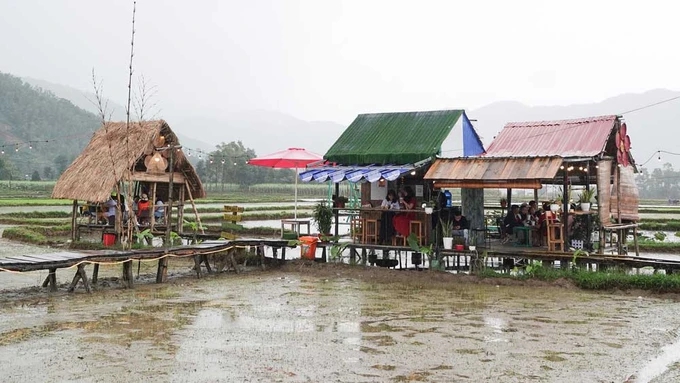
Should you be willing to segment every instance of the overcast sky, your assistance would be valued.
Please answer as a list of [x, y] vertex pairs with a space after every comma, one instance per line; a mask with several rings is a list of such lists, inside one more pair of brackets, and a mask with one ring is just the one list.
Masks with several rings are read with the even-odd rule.
[[[165, 117], [207, 114], [215, 116], [233, 111], [259, 109], [280, 111], [307, 120], [332, 120], [347, 125], [358, 113], [453, 108], [473, 109], [498, 100], [514, 100], [533, 105], [564, 104], [594, 102], [626, 92], [639, 92], [655, 88], [680, 89], [680, 51], [677, 47], [679, 6], [670, 1], [384, 1], [194, 0], [138, 0], [137, 23], [135, 69], [158, 87], [157, 100]], [[106, 95], [123, 104], [126, 92], [132, 1], [52, 0], [0, 0], [0, 71], [54, 82], [90, 90], [92, 67], [104, 81]]]

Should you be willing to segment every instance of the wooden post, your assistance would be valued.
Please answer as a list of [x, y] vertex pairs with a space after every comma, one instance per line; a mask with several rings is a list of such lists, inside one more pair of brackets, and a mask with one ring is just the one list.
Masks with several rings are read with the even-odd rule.
[[228, 252], [228, 256], [231, 264], [236, 274], [240, 274], [239, 273], [238, 265], [234, 257], [235, 250], [233, 249]]
[[153, 182], [152, 185], [152, 191], [151, 204], [150, 212], [151, 210], [150, 223], [150, 228], [151, 232], [153, 232], [155, 227], [155, 210], [157, 186], [157, 182]]
[[506, 193], [507, 207], [507, 211], [503, 213], [507, 214], [506, 215], [510, 213], [512, 209], [511, 210], [512, 200], [512, 188], [507, 188]]
[[98, 281], [99, 264], [97, 263], [95, 263], [93, 269], [92, 280], [92, 284], [96, 284]]
[[76, 241], [77, 237], [76, 230], [77, 232], [77, 222], [78, 206], [78, 202], [77, 200], [73, 200], [73, 204], [71, 222], [72, 227], [71, 234], [71, 239], [74, 243]]
[[195, 266], [194, 266], [197, 276], [197, 278], [201, 279], [201, 262], [200, 255], [196, 254], [193, 257]]
[[49, 273], [42, 285], [42, 287], [46, 287], [49, 285], [51, 293], [52, 292], [56, 292], [57, 290], [56, 277], [56, 268], [49, 268]]
[[196, 206], [194, 201], [189, 183], [185, 179], [185, 186], [195, 215], [196, 221], [200, 229], [202, 234], [205, 234], [205, 232], [202, 224], [201, 223], [199, 214], [198, 214]]
[[124, 283], [127, 288], [132, 288], [133, 286], [133, 277], [132, 264], [132, 260], [128, 260], [124, 262], [123, 263], [123, 278]]
[[162, 283], [166, 280], [168, 263], [167, 261], [167, 257], [165, 257], [158, 260], [158, 266], [157, 270], [156, 283]]
[[83, 284], [86, 290], [89, 294], [91, 291], [90, 284], [89, 284], [85, 270], [85, 264], [81, 262], [77, 267], [76, 273], [68, 290], [70, 292], [74, 291], [78, 281], [81, 280], [83, 281]]
[[183, 234], [183, 220], [184, 211], [185, 189], [185, 185], [181, 185], [179, 192], [178, 209], [178, 233]]
[[202, 262], [205, 264], [208, 274], [211, 274], [212, 272], [211, 266], [210, 266], [207, 254], [202, 254], [200, 255], [201, 259], [201, 263]]
[[[569, 249], [568, 226], [569, 207], [570, 207], [568, 198], [568, 181], [567, 166], [565, 165], [564, 173], [563, 178], [563, 196], [562, 194], [563, 202], [563, 211], [562, 216], [563, 228], [561, 233], [563, 242], [563, 252], [565, 252]], [[560, 262], [561, 265], [566, 262]]]

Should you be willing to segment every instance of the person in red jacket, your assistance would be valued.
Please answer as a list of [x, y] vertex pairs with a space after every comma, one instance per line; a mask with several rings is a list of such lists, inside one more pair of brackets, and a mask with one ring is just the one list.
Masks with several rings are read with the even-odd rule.
[[144, 225], [148, 224], [150, 217], [150, 204], [147, 193], [142, 195], [138, 203], [137, 215], [138, 223]]

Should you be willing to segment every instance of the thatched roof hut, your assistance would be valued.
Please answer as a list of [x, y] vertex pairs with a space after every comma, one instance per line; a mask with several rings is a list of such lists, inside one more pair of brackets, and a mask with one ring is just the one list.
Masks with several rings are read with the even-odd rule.
[[[52, 198], [103, 202], [107, 200], [118, 182], [129, 180], [134, 181], [162, 183], [169, 183], [167, 164], [170, 152], [166, 147], [179, 145], [178, 139], [164, 120], [133, 122], [128, 125], [124, 122], [109, 122], [95, 132], [88, 145], [60, 177], [52, 191]], [[195, 170], [179, 148], [172, 151], [174, 172], [173, 177], [173, 184], [185, 184], [195, 199], [205, 197], [205, 191]]]

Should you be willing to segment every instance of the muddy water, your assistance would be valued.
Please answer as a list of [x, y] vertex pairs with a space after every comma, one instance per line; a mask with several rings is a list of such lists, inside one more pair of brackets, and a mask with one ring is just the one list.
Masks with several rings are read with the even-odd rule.
[[0, 368], [4, 381], [190, 381], [337, 382], [478, 381], [622, 382], [635, 373], [640, 381], [673, 381], [680, 377], [676, 363], [678, 359], [676, 314], [680, 304], [656, 299], [585, 293], [557, 288], [532, 289], [521, 287], [470, 285], [459, 284], [432, 290], [411, 290], [392, 285], [373, 285], [351, 279], [328, 279], [273, 272], [235, 276], [225, 274], [200, 280], [181, 278], [167, 285], [139, 285], [133, 290], [106, 289], [93, 294], [23, 294], [0, 297]]

